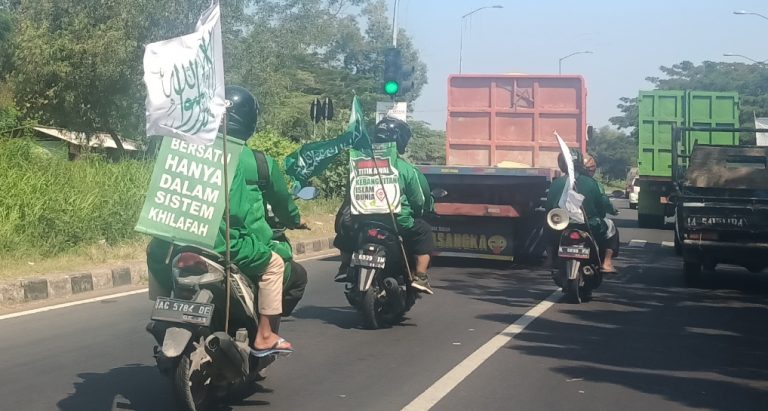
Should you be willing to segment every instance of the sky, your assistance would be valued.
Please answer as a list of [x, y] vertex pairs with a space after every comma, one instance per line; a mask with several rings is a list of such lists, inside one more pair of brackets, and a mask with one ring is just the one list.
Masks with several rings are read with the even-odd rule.
[[[715, 1], [711, 0], [577, 1], [555, 0], [401, 0], [398, 26], [405, 28], [414, 41], [428, 67], [428, 81], [415, 103], [414, 118], [428, 122], [435, 129], [445, 129], [448, 75], [458, 73], [459, 47], [463, 15], [479, 7], [500, 5], [504, 8], [482, 10], [464, 20], [463, 74], [492, 73], [557, 74], [559, 58], [576, 51], [590, 50], [593, 54], [576, 55], [563, 61], [563, 74], [579, 74], [584, 76], [588, 91], [587, 116], [589, 123], [597, 127], [609, 124], [608, 118], [620, 114], [616, 106], [622, 96], [633, 97], [640, 91], [654, 88], [645, 78], [649, 76], [663, 76], [658, 68], [688, 60], [698, 64], [704, 60], [749, 62], [737, 57], [723, 57], [724, 53], [741, 54], [757, 60], [768, 60], [768, 20], [752, 15], [734, 15], [733, 10], [747, 10], [768, 16], [768, 0]], [[395, 1], [390, 0], [390, 14]]]

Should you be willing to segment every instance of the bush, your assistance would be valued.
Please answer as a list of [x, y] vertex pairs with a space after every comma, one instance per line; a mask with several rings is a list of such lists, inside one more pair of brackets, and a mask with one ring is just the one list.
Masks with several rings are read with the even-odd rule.
[[138, 161], [126, 161], [111, 163], [98, 156], [88, 156], [83, 160], [74, 162], [52, 157], [29, 140], [23, 139], [0, 139], [0, 207], [0, 255], [14, 254], [50, 256], [82, 246], [103, 242], [112, 245], [140, 236], [134, 230], [145, 196], [152, 170], [152, 164]]

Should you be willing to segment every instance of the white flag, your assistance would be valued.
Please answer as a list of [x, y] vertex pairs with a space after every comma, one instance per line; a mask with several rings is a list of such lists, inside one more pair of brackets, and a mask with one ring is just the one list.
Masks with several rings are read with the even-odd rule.
[[572, 220], [578, 223], [585, 223], [585, 219], [581, 209], [584, 197], [575, 190], [575, 169], [570, 149], [556, 131], [555, 134], [561, 150], [567, 164], [568, 180], [561, 196], [558, 206], [566, 210]]
[[[768, 146], [768, 133], [764, 133], [758, 132], [756, 135], [756, 146]], [[768, 129], [768, 118], [764, 117], [760, 118], [755, 117], [755, 129]]]
[[219, 2], [216, 0], [202, 15], [196, 26], [196, 31], [187, 35], [147, 45], [144, 57], [144, 81], [147, 87], [146, 111], [147, 135], [173, 136], [196, 144], [212, 144], [216, 137], [225, 109], [225, 91]]

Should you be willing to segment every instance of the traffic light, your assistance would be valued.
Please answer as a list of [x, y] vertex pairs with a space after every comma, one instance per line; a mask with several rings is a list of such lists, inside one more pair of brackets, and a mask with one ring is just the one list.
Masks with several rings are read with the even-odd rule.
[[390, 96], [396, 96], [401, 90], [400, 84], [402, 71], [402, 60], [401, 51], [398, 49], [393, 47], [385, 50], [384, 61], [383, 89], [384, 93]]
[[413, 77], [415, 73], [415, 66], [411, 66], [406, 69], [402, 69], [401, 72], [399, 86], [400, 84], [399, 90], [400, 94], [404, 95], [408, 93], [414, 89], [415, 83]]

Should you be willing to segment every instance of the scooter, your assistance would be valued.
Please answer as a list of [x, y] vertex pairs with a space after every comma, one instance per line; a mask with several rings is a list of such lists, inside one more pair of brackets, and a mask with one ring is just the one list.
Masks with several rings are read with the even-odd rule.
[[553, 280], [557, 286], [561, 287], [569, 302], [575, 304], [587, 301], [591, 298], [592, 291], [601, 285], [603, 278], [601, 270], [601, 255], [595, 239], [587, 225], [571, 222], [567, 210], [556, 208], [547, 213], [547, 224], [559, 237], [556, 253], [555, 262], [557, 269], [552, 275]]

